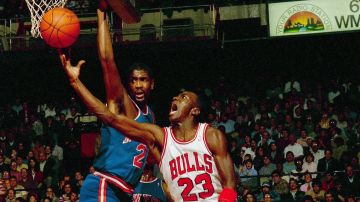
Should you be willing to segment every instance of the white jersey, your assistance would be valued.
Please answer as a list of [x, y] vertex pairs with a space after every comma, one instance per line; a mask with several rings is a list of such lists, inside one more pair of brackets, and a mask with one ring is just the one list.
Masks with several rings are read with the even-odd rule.
[[197, 131], [193, 139], [185, 142], [176, 139], [171, 127], [164, 128], [165, 137], [164, 142], [164, 146], [160, 163], [160, 170], [172, 196], [176, 202], [189, 201], [208, 201], [206, 202], [214, 201], [218, 201], [219, 194], [222, 190], [219, 174], [213, 157], [206, 143], [205, 134], [208, 124], [200, 123], [198, 126]]

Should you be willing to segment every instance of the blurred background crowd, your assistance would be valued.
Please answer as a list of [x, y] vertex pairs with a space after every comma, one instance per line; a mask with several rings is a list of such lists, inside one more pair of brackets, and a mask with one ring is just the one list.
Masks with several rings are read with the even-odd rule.
[[[218, 81], [207, 85], [197, 85], [197, 89], [208, 102], [208, 108], [205, 119], [213, 127], [220, 129], [226, 134], [230, 151], [234, 164], [238, 187], [239, 201], [322, 201], [356, 201], [360, 196], [359, 160], [360, 154], [360, 118], [359, 114], [360, 90], [358, 84], [351, 80], [330, 79], [326, 82], [303, 80], [287, 77], [274, 79], [263, 91], [250, 92], [245, 90], [246, 86], [237, 86], [235, 82], [219, 75]], [[85, 176], [94, 170], [91, 165], [99, 142], [99, 129], [101, 125], [96, 117], [86, 111], [75, 96], [65, 101], [45, 100], [40, 104], [18, 98], [12, 102], [2, 105], [0, 112], [0, 174], [6, 189], [0, 197], [0, 201], [77, 201], [80, 187]], [[166, 124], [159, 121], [160, 125]]]

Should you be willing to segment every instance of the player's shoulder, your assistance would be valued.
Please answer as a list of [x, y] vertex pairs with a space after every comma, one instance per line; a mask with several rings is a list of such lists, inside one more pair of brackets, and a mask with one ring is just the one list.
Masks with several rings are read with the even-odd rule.
[[205, 133], [206, 139], [209, 144], [209, 142], [213, 142], [215, 143], [224, 137], [224, 134], [218, 129], [214, 128], [210, 126], [208, 126]]
[[206, 135], [223, 135], [221, 131], [220, 130], [210, 126], [211, 125], [208, 125], [206, 131]]

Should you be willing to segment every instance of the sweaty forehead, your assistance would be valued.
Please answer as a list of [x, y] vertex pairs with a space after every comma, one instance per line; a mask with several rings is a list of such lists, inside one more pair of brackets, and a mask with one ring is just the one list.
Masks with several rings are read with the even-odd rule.
[[145, 78], [150, 78], [150, 77], [147, 71], [143, 70], [134, 70], [130, 73], [129, 77], [132, 78], [143, 78], [147, 77]]

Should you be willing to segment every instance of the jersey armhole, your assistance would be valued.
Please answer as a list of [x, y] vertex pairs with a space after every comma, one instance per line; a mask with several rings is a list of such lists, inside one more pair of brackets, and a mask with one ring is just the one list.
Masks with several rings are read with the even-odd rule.
[[205, 124], [203, 132], [203, 140], [206, 148], [210, 155], [213, 156], [212, 152], [211, 152], [207, 143], [206, 134], [206, 132], [209, 126], [208, 124]]
[[167, 128], [163, 127], [165, 128], [162, 128], [162, 130], [164, 134], [163, 144], [161, 156], [159, 164], [159, 168], [161, 168], [162, 164], [162, 160], [166, 150], [168, 136], [167, 133]]

